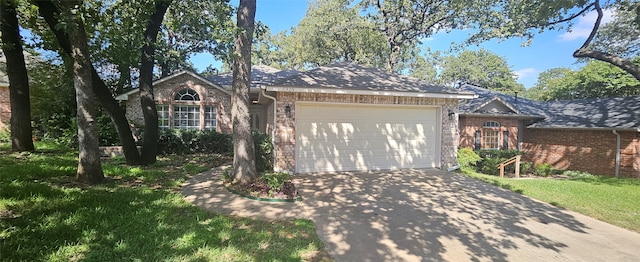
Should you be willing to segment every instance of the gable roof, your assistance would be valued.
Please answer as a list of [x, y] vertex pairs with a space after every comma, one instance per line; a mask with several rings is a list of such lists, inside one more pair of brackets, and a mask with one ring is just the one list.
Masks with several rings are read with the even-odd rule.
[[[186, 74], [220, 90], [221, 91], [228, 94], [232, 94], [227, 90], [226, 90], [221, 86], [208, 80], [193, 72], [186, 70], [181, 70], [171, 75], [156, 80], [151, 84], [155, 86], [172, 79], [182, 75]], [[115, 100], [121, 101], [128, 100], [128, 96], [141, 91], [137, 88], [117, 96], [116, 96]]]
[[[477, 95], [476, 99], [469, 100], [459, 107], [460, 114], [475, 115], [491, 115], [514, 116], [534, 118], [542, 118], [546, 116], [544, 110], [540, 107], [539, 102], [534, 101], [520, 97], [517, 97], [475, 86], [467, 84], [459, 88], [461, 90], [473, 93]], [[481, 110], [486, 106], [492, 103], [499, 103], [512, 110], [509, 112], [488, 112]]]
[[[464, 104], [460, 105], [460, 115], [477, 115], [510, 116], [516, 117], [527, 116], [540, 119], [530, 125], [529, 128], [555, 128], [578, 129], [595, 129], [640, 130], [640, 97], [621, 97], [574, 100], [567, 100], [540, 102], [513, 96], [470, 85], [465, 85], [460, 89], [478, 94], [478, 99], [469, 100]], [[491, 103], [496, 103], [497, 101], [515, 109], [511, 112], [485, 112], [480, 109]]]
[[[280, 70], [269, 66], [263, 65], [252, 65], [251, 70], [251, 87], [257, 88], [261, 85], [274, 83], [275, 82], [287, 78], [300, 72], [292, 69], [290, 70]], [[210, 76], [208, 76], [207, 79], [212, 82], [220, 84], [220, 85], [230, 87], [233, 81], [233, 76], [232, 72], [222, 74]]]
[[266, 87], [266, 91], [291, 92], [314, 92], [325, 93], [358, 94], [389, 95], [410, 96], [461, 98], [474, 98], [473, 94], [437, 85], [427, 83], [419, 79], [390, 72], [380, 69], [368, 67], [353, 63], [336, 63], [325, 66], [322, 66], [305, 72], [301, 72], [285, 79], [277, 81]]

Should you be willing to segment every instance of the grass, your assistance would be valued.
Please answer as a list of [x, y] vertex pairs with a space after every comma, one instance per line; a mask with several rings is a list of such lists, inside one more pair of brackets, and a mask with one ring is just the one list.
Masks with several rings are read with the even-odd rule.
[[[78, 261], [110, 261], [129, 260], [152, 261], [162, 260], [173, 261], [297, 261], [328, 258], [315, 232], [315, 225], [309, 220], [278, 221], [273, 222], [234, 217], [209, 213], [185, 201], [178, 192], [179, 184], [191, 175], [228, 161], [225, 157], [200, 155], [161, 157], [156, 165], [141, 168], [126, 166], [123, 159], [117, 158], [105, 161], [102, 166], [109, 182], [99, 186], [90, 186], [74, 183], [77, 161], [77, 153], [47, 145], [45, 150], [40, 149], [35, 153], [11, 153], [0, 151], [0, 261]], [[43, 144], [38, 144], [38, 148], [45, 148]]]
[[466, 175], [519, 193], [551, 204], [556, 206], [577, 212], [620, 227], [635, 231], [640, 233], [640, 179], [628, 178], [619, 178], [589, 175], [584, 175], [569, 179], [557, 179], [547, 178], [525, 179], [502, 178], [469, 171], [463, 171]]

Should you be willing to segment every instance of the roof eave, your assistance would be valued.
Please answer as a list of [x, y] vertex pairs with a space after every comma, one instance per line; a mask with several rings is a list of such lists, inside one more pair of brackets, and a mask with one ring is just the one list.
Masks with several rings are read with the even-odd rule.
[[[182, 70], [171, 75], [157, 80], [152, 82], [152, 85], [155, 86], [172, 79], [184, 74], [188, 74], [199, 80], [212, 86], [227, 94], [231, 95], [231, 91], [222, 86], [212, 82], [205, 78], [200, 76], [197, 74], [186, 70]], [[116, 96], [116, 100], [120, 101], [124, 101], [128, 100], [128, 96], [134, 93], [139, 92], [139, 88], [128, 91], [129, 92]]]
[[639, 132], [640, 134], [640, 127], [629, 127], [625, 128], [607, 127], [572, 127], [552, 126], [529, 126], [526, 128], [537, 129], [554, 129], [575, 130], [582, 130], [586, 131], [589, 130], [606, 131], [610, 131], [614, 130], [619, 131], [626, 131]]
[[281, 92], [304, 93], [342, 94], [349, 95], [366, 95], [389, 96], [416, 97], [442, 98], [461, 99], [472, 99], [476, 97], [475, 94], [468, 93], [439, 93], [423, 92], [401, 91], [364, 90], [352, 89], [324, 88], [326, 87], [304, 87], [282, 86], [266, 86], [266, 91]]
[[542, 119], [547, 117], [540, 115], [531, 115], [501, 114], [497, 114], [477, 113], [472, 113], [460, 112], [459, 115], [464, 116], [470, 116], [491, 117], [506, 117], [524, 119]]

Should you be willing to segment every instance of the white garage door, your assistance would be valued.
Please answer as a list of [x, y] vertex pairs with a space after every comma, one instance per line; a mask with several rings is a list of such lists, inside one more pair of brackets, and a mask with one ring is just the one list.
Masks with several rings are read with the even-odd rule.
[[305, 103], [297, 103], [296, 108], [296, 172], [305, 172], [372, 170], [378, 170], [408, 168], [426, 168], [439, 166], [439, 154], [440, 146], [437, 116], [437, 107], [388, 106], [339, 104]]

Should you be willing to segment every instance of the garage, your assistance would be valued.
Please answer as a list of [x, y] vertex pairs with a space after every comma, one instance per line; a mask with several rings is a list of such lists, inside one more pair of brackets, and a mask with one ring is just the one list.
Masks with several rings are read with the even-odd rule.
[[378, 170], [412, 168], [424, 168], [439, 167], [440, 157], [440, 135], [438, 117], [439, 107], [429, 106], [382, 105], [374, 105], [304, 102], [297, 102], [296, 107], [296, 118], [295, 122], [296, 144], [295, 152], [296, 173], [368, 170]]

